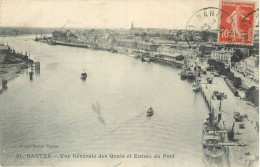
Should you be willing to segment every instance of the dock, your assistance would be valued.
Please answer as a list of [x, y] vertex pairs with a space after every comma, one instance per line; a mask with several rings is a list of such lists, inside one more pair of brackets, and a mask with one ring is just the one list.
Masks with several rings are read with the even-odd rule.
[[185, 64], [184, 63], [183, 61], [172, 60], [168, 60], [163, 58], [153, 57], [152, 60], [153, 61], [157, 63], [159, 63], [172, 66], [172, 67], [181, 68], [183, 68], [181, 67]]
[[[221, 116], [220, 125], [221, 129], [226, 130], [230, 130], [234, 123], [234, 130], [235, 134], [234, 138], [240, 143], [248, 145], [243, 147], [232, 146], [228, 146], [229, 148], [228, 159], [232, 167], [233, 166], [244, 166], [245, 164], [250, 165], [254, 164], [258, 164], [258, 160], [259, 154], [258, 150], [259, 146], [258, 147], [259, 119], [259, 115], [258, 111], [253, 107], [249, 105], [239, 97], [235, 97], [224, 80], [224, 77], [213, 77], [213, 84], [208, 84], [206, 78], [210, 76], [205, 75], [201, 77], [201, 92], [209, 108], [209, 111], [213, 113], [215, 117]], [[223, 92], [228, 97], [225, 99], [219, 100], [215, 97], [213, 93], [214, 91]], [[244, 116], [241, 122], [236, 122], [234, 118], [234, 112], [239, 112], [243, 116]], [[226, 142], [230, 142], [226, 137]]]
[[73, 47], [88, 48], [89, 48], [86, 44], [72, 43], [68, 43], [59, 41], [55, 41], [54, 40], [53, 45], [60, 45]]

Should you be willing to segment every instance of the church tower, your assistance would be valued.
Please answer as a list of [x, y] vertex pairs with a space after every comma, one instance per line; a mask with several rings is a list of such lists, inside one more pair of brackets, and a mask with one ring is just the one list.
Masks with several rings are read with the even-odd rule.
[[131, 30], [133, 30], [134, 29], [133, 22], [132, 22], [131, 26]]

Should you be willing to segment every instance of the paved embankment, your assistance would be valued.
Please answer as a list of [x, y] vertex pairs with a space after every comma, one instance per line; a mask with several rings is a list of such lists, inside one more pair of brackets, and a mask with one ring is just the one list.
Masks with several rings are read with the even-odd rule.
[[[210, 109], [216, 117], [218, 114], [222, 114], [222, 119], [220, 123], [223, 129], [230, 129], [234, 122], [234, 128], [235, 136], [234, 138], [238, 140], [238, 143], [249, 145], [249, 146], [244, 147], [230, 146], [230, 160], [232, 165], [237, 166], [244, 166], [245, 163], [249, 163], [249, 161], [258, 164], [258, 157], [259, 155], [258, 150], [259, 146], [258, 137], [258, 130], [259, 116], [258, 109], [249, 105], [239, 97], [235, 97], [225, 82], [223, 77], [213, 77], [213, 84], [207, 84], [206, 78], [209, 76], [202, 76], [201, 81], [202, 79], [201, 90], [203, 95]], [[217, 98], [213, 96], [213, 91], [223, 92], [228, 98], [221, 100], [217, 100]], [[248, 116], [243, 118], [242, 122], [235, 122], [234, 116], [234, 112], [238, 112], [242, 115], [246, 115]], [[240, 128], [241, 125], [244, 125], [244, 128]]]

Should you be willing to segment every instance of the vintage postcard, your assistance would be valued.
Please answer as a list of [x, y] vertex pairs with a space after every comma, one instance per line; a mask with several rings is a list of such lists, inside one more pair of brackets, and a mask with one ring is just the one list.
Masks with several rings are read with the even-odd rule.
[[38, 166], [121, 167], [259, 167], [259, 5], [258, 0], [83, 0], [0, 0], [0, 166]]

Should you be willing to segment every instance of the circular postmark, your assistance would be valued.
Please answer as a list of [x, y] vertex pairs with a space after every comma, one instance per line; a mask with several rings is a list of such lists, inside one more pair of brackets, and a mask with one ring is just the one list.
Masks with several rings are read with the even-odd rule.
[[[206, 7], [208, 8], [203, 8], [194, 13], [190, 18], [187, 23], [186, 28], [186, 41], [191, 48], [191, 44], [196, 42], [198, 41], [202, 41], [207, 42], [208, 40], [208, 36], [212, 36], [216, 38], [217, 38], [217, 34], [221, 34], [225, 33], [225, 26], [222, 26], [219, 19], [227, 19], [230, 15], [225, 11], [221, 9], [214, 7]], [[232, 18], [231, 17], [230, 21], [231, 25], [233, 22]], [[202, 35], [198, 35], [198, 32], [202, 33], [200, 34]], [[228, 38], [228, 35], [224, 37]], [[212, 39], [215, 40], [217, 39]]]

